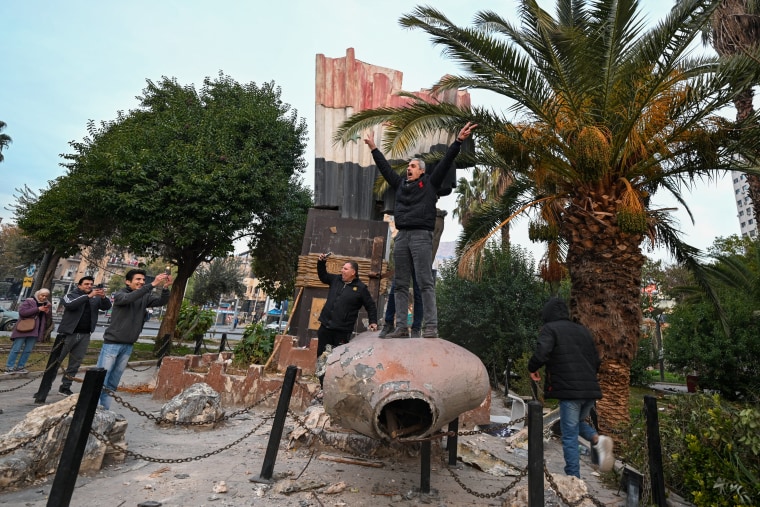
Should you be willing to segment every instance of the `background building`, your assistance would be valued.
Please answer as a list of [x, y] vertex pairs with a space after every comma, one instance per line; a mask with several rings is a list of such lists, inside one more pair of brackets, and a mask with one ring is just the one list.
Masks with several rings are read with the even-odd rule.
[[746, 174], [736, 171], [732, 171], [733, 186], [735, 195], [737, 210], [737, 216], [740, 226], [741, 237], [748, 236], [753, 239], [757, 239], [758, 230], [754, 215], [754, 211], [750, 197], [748, 192], [749, 186], [746, 180]]

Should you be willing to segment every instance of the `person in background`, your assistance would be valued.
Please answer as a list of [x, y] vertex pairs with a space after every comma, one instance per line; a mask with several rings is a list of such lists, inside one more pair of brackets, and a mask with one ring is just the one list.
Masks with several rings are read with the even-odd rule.
[[83, 276], [79, 281], [76, 288], [62, 299], [62, 304], [64, 312], [57, 329], [57, 335], [49, 356], [46, 368], [37, 391], [34, 395], [34, 402], [39, 405], [44, 403], [60, 367], [67, 355], [69, 356], [68, 364], [59, 389], [59, 393], [66, 396], [73, 394], [71, 390], [72, 383], [86, 354], [90, 341], [91, 333], [95, 330], [100, 310], [106, 311], [112, 307], [111, 302], [105, 295], [105, 290], [102, 286], [94, 287], [94, 278], [90, 276]]
[[[5, 373], [29, 373], [24, 367], [36, 343], [42, 340], [47, 324], [47, 320], [50, 314], [51, 306], [49, 301], [50, 293], [48, 289], [43, 288], [34, 293], [34, 297], [25, 299], [21, 304], [18, 311], [20, 317], [11, 333], [12, 346], [6, 364]], [[24, 332], [18, 330], [18, 325], [21, 319], [35, 318], [35, 325], [32, 330]]]
[[[413, 272], [412, 270], [413, 300], [413, 318], [410, 338], [419, 338], [421, 335], [421, 331], [423, 315], [423, 306], [421, 293]], [[388, 335], [393, 333], [395, 329], [394, 325], [396, 312], [395, 297], [395, 282], [392, 282], [391, 287], [388, 294], [383, 328], [379, 335], [380, 338], [384, 338]]]
[[565, 463], [564, 471], [567, 475], [580, 478], [579, 446], [578, 437], [582, 437], [591, 443], [593, 452], [597, 453], [600, 472], [609, 472], [614, 467], [613, 443], [610, 437], [598, 435], [597, 431], [586, 421], [597, 399], [602, 399], [602, 393], [596, 376], [601, 362], [592, 335], [587, 328], [570, 320], [568, 307], [564, 301], [556, 297], [550, 299], [543, 308], [542, 317], [544, 324], [539, 333], [536, 349], [528, 363], [528, 368], [532, 380], [540, 383], [541, 377], [538, 371], [544, 365], [546, 378], [544, 385], [545, 398], [559, 399], [561, 436]]
[[[360, 310], [363, 306], [367, 312], [369, 320], [369, 330], [373, 331], [377, 330], [377, 308], [366, 285], [358, 277], [358, 264], [354, 261], [345, 262], [339, 275], [327, 273], [326, 262], [327, 257], [324, 253], [319, 255], [317, 264], [318, 278], [325, 284], [329, 286], [327, 299], [319, 317], [320, 326], [317, 333], [318, 341], [317, 357], [320, 357], [329, 344], [333, 347], [349, 342]], [[324, 377], [319, 377], [320, 385]]]
[[428, 338], [438, 338], [435, 286], [432, 269], [433, 259], [433, 235], [436, 223], [436, 205], [439, 191], [463, 143], [478, 125], [469, 121], [459, 132], [456, 139], [450, 146], [445, 155], [430, 174], [425, 173], [425, 162], [418, 158], [411, 159], [408, 164], [405, 178], [395, 172], [375, 144], [372, 132], [363, 140], [370, 149], [376, 166], [395, 193], [394, 223], [398, 231], [394, 245], [396, 328], [387, 338], [404, 338], [409, 336], [408, 317], [409, 288], [412, 270], [414, 270], [422, 294], [424, 330], [422, 336]]
[[[121, 377], [126, 369], [134, 344], [138, 339], [144, 323], [144, 316], [148, 307], [159, 307], [165, 305], [168, 301], [170, 293], [169, 288], [172, 280], [170, 274], [164, 273], [157, 275], [150, 284], [146, 284], [146, 272], [141, 269], [132, 269], [127, 272], [125, 276], [126, 287], [116, 292], [114, 296], [111, 320], [104, 333], [104, 342], [98, 360], [97, 367], [107, 369], [103, 390], [100, 396], [100, 404], [106, 409], [110, 408], [111, 397], [106, 390], [114, 392], [117, 390]], [[153, 294], [153, 288], [163, 287], [160, 295]]]

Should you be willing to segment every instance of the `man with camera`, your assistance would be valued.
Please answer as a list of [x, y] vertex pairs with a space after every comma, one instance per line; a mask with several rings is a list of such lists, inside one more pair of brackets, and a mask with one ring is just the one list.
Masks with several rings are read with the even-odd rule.
[[58, 392], [66, 397], [72, 394], [71, 387], [74, 378], [84, 358], [88, 348], [91, 334], [95, 329], [97, 323], [99, 310], [108, 310], [111, 306], [111, 302], [105, 295], [105, 290], [101, 284], [94, 288], [94, 278], [90, 276], [83, 276], [79, 281], [76, 288], [62, 299], [62, 303], [65, 309], [60, 323], [57, 329], [57, 336], [50, 354], [47, 365], [38, 390], [34, 397], [35, 403], [40, 404], [44, 403], [51, 388], [59, 367], [68, 354], [68, 364]]
[[[125, 275], [125, 287], [114, 294], [113, 309], [110, 323], [104, 332], [104, 341], [96, 367], [107, 369], [107, 371], [100, 397], [100, 404], [106, 409], [110, 409], [111, 397], [109, 393], [117, 390], [121, 377], [128, 365], [134, 343], [138, 340], [144, 324], [144, 318], [147, 307], [158, 307], [166, 305], [169, 299], [172, 280], [169, 266], [165, 272], [156, 276], [150, 283], [146, 283], [146, 271], [142, 269], [130, 269]], [[152, 292], [155, 288], [161, 288], [160, 296]]]

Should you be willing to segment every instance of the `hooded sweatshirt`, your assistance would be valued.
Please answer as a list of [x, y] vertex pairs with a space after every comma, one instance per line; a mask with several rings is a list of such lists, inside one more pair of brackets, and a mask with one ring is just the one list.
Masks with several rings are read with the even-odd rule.
[[601, 399], [602, 395], [597, 378], [597, 372], [601, 363], [592, 335], [587, 328], [570, 320], [568, 308], [563, 300], [553, 297], [544, 306], [542, 316], [544, 324], [539, 333], [536, 349], [528, 364], [528, 370], [533, 373], [545, 365], [544, 393], [546, 398], [563, 399]]

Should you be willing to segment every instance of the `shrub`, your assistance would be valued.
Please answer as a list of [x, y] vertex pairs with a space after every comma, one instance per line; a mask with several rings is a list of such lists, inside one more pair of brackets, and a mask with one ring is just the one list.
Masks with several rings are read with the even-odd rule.
[[[663, 466], [666, 484], [678, 494], [699, 506], [743, 506], [760, 505], [760, 411], [753, 407], [739, 408], [722, 400], [718, 395], [709, 396], [705, 395], [685, 396], [667, 397], [659, 406], [666, 408], [659, 413], [660, 437], [662, 446]], [[643, 420], [633, 423], [627, 434], [620, 439], [621, 453], [625, 460], [647, 475], [648, 462], [645, 424]]]
[[[507, 358], [517, 359], [527, 352], [532, 352], [541, 322], [541, 310], [548, 297], [548, 290], [535, 276], [535, 264], [525, 251], [514, 247], [510, 249], [487, 248], [477, 266], [479, 275], [476, 279], [465, 279], [458, 276], [456, 263], [447, 263], [440, 271], [441, 278], [437, 282], [436, 290], [440, 336], [467, 349], [479, 357], [487, 368], [492, 382], [502, 382]], [[528, 373], [520, 371], [521, 376]]]
[[241, 339], [236, 345], [233, 351], [234, 355], [233, 364], [238, 367], [246, 367], [251, 364], [264, 364], [272, 353], [275, 334], [274, 330], [268, 330], [260, 323], [253, 323], [248, 325], [245, 329]]

